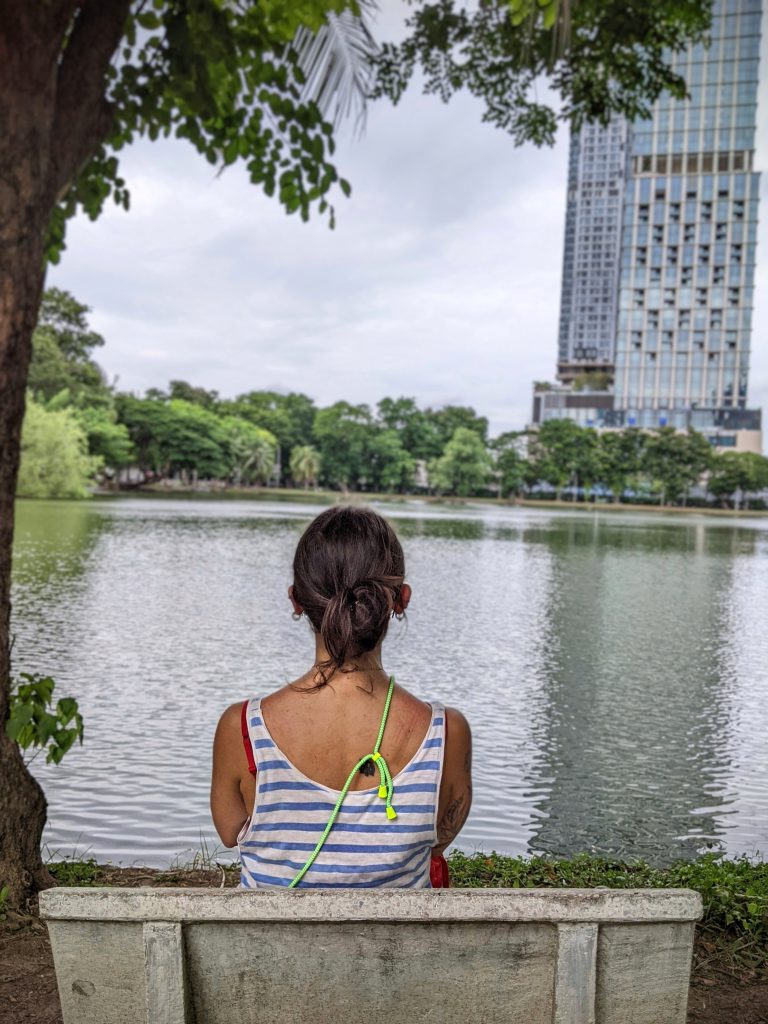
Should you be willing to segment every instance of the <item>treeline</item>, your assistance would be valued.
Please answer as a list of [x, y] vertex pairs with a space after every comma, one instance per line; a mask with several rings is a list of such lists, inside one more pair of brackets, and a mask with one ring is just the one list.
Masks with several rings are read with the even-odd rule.
[[689, 501], [690, 492], [705, 480], [708, 493], [722, 504], [734, 503], [768, 486], [768, 458], [744, 453], [716, 454], [702, 434], [664, 429], [649, 433], [635, 429], [599, 434], [567, 420], [552, 420], [535, 432], [510, 432], [489, 438], [487, 420], [469, 407], [420, 408], [412, 398], [384, 398], [374, 407], [342, 401], [321, 409], [306, 395], [251, 390], [231, 400], [183, 381], [172, 381], [166, 390], [151, 389], [142, 397], [124, 393], [108, 382], [92, 355], [104, 340], [88, 328], [87, 309], [67, 293], [51, 288], [44, 297], [30, 372], [30, 393], [24, 430], [19, 492], [22, 496], [69, 496], [83, 494], [94, 479], [110, 484], [174, 481], [191, 487], [210, 480], [222, 486], [264, 485], [402, 494], [425, 493], [465, 496], [549, 494], [559, 498], [629, 500], [668, 504]]

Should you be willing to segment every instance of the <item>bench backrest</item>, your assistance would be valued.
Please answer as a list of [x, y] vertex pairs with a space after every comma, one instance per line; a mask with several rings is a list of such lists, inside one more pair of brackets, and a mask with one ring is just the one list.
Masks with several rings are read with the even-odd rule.
[[236, 890], [59, 888], [41, 894], [41, 914], [49, 927], [65, 1024], [336, 1024], [627, 1024], [684, 1024], [695, 921], [701, 916], [701, 896], [688, 890], [540, 890], [488, 889], [251, 892]]

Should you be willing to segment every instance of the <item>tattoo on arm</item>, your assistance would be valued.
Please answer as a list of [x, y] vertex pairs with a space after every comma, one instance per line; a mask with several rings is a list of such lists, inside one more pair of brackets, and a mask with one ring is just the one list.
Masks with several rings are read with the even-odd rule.
[[459, 833], [465, 822], [471, 807], [472, 787], [470, 782], [462, 794], [451, 802], [446, 809], [437, 825], [438, 847], [447, 847]]

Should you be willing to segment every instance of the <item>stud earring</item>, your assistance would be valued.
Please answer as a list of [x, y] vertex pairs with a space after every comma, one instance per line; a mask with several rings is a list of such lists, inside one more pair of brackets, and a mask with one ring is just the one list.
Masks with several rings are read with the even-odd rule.
[[292, 617], [294, 621], [299, 621], [302, 617], [303, 616], [303, 612], [298, 612], [294, 611], [292, 614]]

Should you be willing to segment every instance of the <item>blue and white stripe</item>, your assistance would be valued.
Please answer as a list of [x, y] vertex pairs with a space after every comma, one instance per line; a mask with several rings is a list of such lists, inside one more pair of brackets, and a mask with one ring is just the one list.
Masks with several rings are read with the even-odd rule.
[[[443, 706], [433, 702], [430, 728], [414, 757], [394, 779], [394, 799], [398, 819], [391, 821], [386, 817], [384, 802], [378, 796], [378, 787], [348, 793], [329, 838], [299, 888], [357, 888], [380, 887], [429, 888], [431, 848], [436, 844], [437, 809], [443, 761], [445, 715]], [[250, 701], [246, 718], [257, 768], [254, 811], [238, 837], [242, 888], [287, 887], [303, 865], [322, 834], [339, 793], [312, 781], [296, 769], [274, 743], [262, 719], [260, 698]]]

